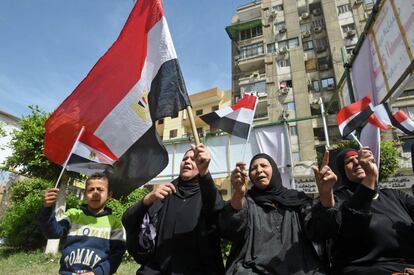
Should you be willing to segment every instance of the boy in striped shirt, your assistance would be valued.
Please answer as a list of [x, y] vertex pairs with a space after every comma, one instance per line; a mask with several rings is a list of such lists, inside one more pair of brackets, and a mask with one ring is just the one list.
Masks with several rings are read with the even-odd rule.
[[102, 173], [95, 173], [86, 180], [84, 196], [87, 204], [81, 205], [79, 209], [72, 208], [66, 211], [64, 216], [58, 219], [55, 217], [54, 206], [59, 192], [59, 188], [50, 188], [45, 193], [43, 207], [39, 220], [40, 227], [44, 235], [50, 239], [55, 239], [65, 237], [66, 241], [62, 250], [62, 256], [60, 260], [60, 274], [94, 274], [98, 275], [115, 273], [121, 262], [125, 249], [125, 232], [119, 219], [113, 215], [111, 209], [104, 206], [107, 200], [111, 198], [112, 194], [109, 189], [109, 182], [107, 177]]

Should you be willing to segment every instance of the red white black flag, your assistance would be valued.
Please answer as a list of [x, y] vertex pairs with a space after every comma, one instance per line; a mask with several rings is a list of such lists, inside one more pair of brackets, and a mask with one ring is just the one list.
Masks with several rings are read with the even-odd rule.
[[102, 140], [97, 137], [91, 133], [87, 130], [83, 128], [81, 131], [80, 135], [73, 147], [66, 164], [66, 169], [70, 171], [81, 173], [86, 175], [90, 175], [96, 172], [103, 172], [106, 170], [110, 170], [113, 165], [118, 159], [111, 151]]
[[159, 174], [168, 163], [168, 155], [155, 129], [155, 121], [164, 117], [176, 117], [179, 111], [190, 105], [189, 100], [171, 37], [160, 0], [139, 0], [135, 5], [120, 35], [111, 47], [99, 60], [85, 78], [51, 116], [46, 123], [45, 154], [50, 161], [63, 165], [82, 126], [102, 140], [119, 160], [114, 165], [114, 174], [110, 176], [114, 196], [127, 194]]
[[406, 134], [414, 134], [414, 123], [403, 111], [399, 111], [394, 113], [392, 113], [387, 103], [383, 103], [375, 106], [375, 115], [383, 126], [383, 127], [376, 126], [382, 129], [386, 130], [391, 129], [391, 125], [400, 130]]
[[226, 107], [210, 113], [204, 115], [200, 117], [204, 122], [211, 126], [222, 130], [228, 133], [242, 138], [247, 139], [251, 128], [254, 116], [257, 103], [257, 96], [249, 94], [245, 94], [239, 102], [232, 106]]
[[365, 97], [360, 100], [346, 106], [339, 111], [337, 115], [337, 119], [338, 125], [341, 135], [345, 138], [355, 130], [360, 127], [367, 122], [370, 117], [374, 112], [374, 109], [372, 105], [369, 97]]

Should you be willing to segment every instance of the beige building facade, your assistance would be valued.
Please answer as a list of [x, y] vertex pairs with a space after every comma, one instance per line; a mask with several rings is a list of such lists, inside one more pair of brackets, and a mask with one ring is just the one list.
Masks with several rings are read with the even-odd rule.
[[344, 73], [344, 61], [355, 46], [373, 7], [373, 1], [365, 0], [300, 0], [296, 1], [264, 0], [262, 1], [253, 1], [249, 4], [239, 7], [232, 18], [232, 22], [226, 29], [232, 44], [232, 102], [236, 102], [246, 92], [254, 91], [258, 93], [260, 100], [256, 114], [255, 124], [272, 123], [285, 119], [289, 121], [293, 162], [299, 164], [316, 159], [316, 150], [324, 150], [325, 142], [319, 99], [322, 98], [328, 109], [327, 123], [331, 144], [340, 140], [336, 119], [338, 105], [330, 103], [335, 94], [336, 84]]

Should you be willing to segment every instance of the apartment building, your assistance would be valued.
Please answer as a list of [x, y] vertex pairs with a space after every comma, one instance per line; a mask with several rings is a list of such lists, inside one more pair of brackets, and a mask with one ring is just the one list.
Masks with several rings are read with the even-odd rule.
[[[200, 116], [230, 105], [231, 103], [231, 91], [223, 91], [216, 87], [190, 95], [190, 100], [192, 104], [192, 109], [195, 122], [199, 136], [203, 137], [206, 134], [218, 130], [212, 128], [199, 118]], [[157, 133], [161, 136], [163, 141], [168, 142], [177, 142], [181, 140], [188, 140], [192, 135], [191, 125], [186, 110], [182, 110], [176, 118], [166, 118], [157, 122]]]
[[[325, 140], [319, 102], [320, 96], [326, 104], [330, 102], [335, 93], [336, 84], [344, 73], [344, 61], [355, 46], [373, 7], [373, 0], [302, 0], [292, 1], [272, 0], [252, 1], [252, 2], [238, 8], [232, 18], [231, 24], [226, 29], [232, 44], [232, 101], [236, 102], [245, 92], [256, 91], [260, 99], [256, 113], [255, 124], [270, 123], [285, 119], [289, 120], [293, 161], [297, 163], [314, 160], [317, 149], [324, 150]], [[330, 114], [327, 118], [328, 130], [331, 143], [340, 139], [335, 116], [339, 104], [330, 104]]]

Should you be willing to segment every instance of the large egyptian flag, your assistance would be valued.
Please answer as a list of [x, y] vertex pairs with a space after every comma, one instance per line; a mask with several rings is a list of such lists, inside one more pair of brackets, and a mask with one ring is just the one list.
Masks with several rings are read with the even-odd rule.
[[338, 126], [342, 137], [346, 138], [350, 134], [355, 130], [365, 124], [374, 112], [374, 107], [372, 106], [370, 98], [367, 96], [358, 101], [348, 105], [343, 108], [338, 112], [337, 117]]
[[248, 138], [252, 124], [257, 103], [257, 96], [250, 94], [245, 94], [241, 100], [233, 106], [229, 106], [210, 113], [204, 115], [200, 117], [204, 122], [211, 126], [222, 130], [230, 134], [246, 139]]
[[48, 159], [60, 165], [64, 163], [82, 126], [102, 140], [119, 160], [114, 165], [114, 173], [110, 177], [114, 196], [125, 195], [148, 181], [160, 173], [168, 163], [168, 155], [155, 129], [155, 121], [164, 117], [176, 117], [179, 111], [190, 105], [184, 82], [163, 10], [161, 0], [138, 0], [118, 38], [111, 47], [99, 60], [86, 77], [56, 110], [46, 122], [45, 153]]

